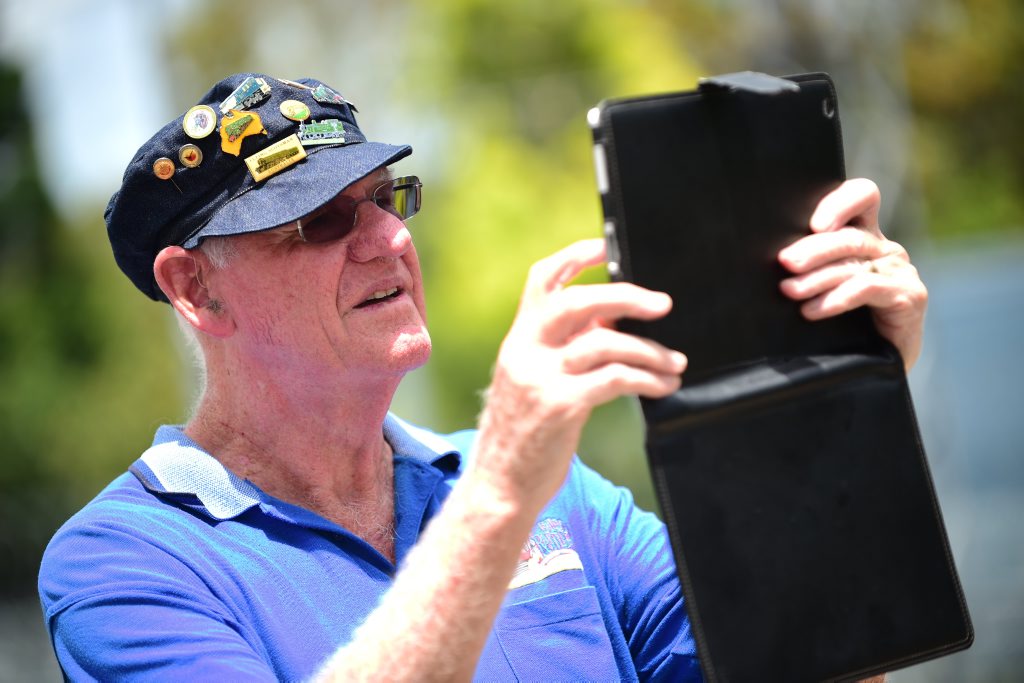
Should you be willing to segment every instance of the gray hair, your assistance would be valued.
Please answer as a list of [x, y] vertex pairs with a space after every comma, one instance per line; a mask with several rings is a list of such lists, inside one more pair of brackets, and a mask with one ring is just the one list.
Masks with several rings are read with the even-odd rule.
[[[207, 369], [205, 355], [196, 330], [192, 326], [184, 317], [176, 313], [175, 317], [194, 369], [196, 382], [196, 389], [189, 412], [190, 416], [194, 416], [206, 389], [207, 381]], [[212, 269], [219, 270], [229, 267], [231, 263], [238, 254], [237, 243], [229, 236], [206, 237], [196, 249], [202, 252]]]
[[223, 269], [228, 267], [237, 254], [237, 243], [229, 236], [215, 236], [204, 239], [200, 244], [198, 248], [206, 257], [215, 269]]

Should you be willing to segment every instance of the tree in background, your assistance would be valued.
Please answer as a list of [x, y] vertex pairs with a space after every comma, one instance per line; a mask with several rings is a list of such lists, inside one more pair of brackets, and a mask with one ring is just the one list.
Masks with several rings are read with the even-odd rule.
[[[79, 227], [62, 226], [44, 190], [32, 144], [31, 127], [36, 123], [27, 113], [21, 94], [20, 73], [9, 65], [0, 65], [0, 151], [5, 167], [0, 179], [0, 354], [0, 552], [0, 596], [33, 592], [41, 550], [58, 525], [136, 458], [139, 445], [149, 441], [156, 415], [172, 418], [181, 416], [181, 383], [177, 378], [180, 361], [166, 334], [142, 341], [136, 334], [154, 315], [137, 304], [138, 296], [114, 281], [117, 276], [98, 215]], [[55, 134], [66, 134], [58, 117], [43, 123], [54, 127]]]
[[1024, 232], [1024, 109], [1024, 4], [1016, 0], [866, 0], [852, 4], [820, 0], [738, 0], [682, 2], [675, 0], [651, 0], [650, 4], [666, 21], [678, 39], [712, 71], [758, 69], [780, 74], [806, 70], [826, 70], [837, 80], [850, 171], [874, 178], [882, 185], [886, 228], [902, 241]]

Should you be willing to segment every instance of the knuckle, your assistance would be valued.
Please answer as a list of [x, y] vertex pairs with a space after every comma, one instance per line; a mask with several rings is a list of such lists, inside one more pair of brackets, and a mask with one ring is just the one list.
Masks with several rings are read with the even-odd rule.
[[881, 193], [880, 189], [876, 183], [870, 179], [861, 177], [849, 181], [868, 199], [877, 202], [881, 200]]
[[856, 234], [854, 237], [855, 248], [859, 251], [871, 248], [871, 236], [864, 230], [860, 228], [856, 228]]
[[548, 267], [544, 259], [536, 262], [531, 265], [528, 270], [528, 278], [530, 281], [541, 279], [544, 274], [546, 274]]
[[885, 251], [888, 256], [892, 256], [909, 263], [910, 261], [909, 253], [903, 245], [897, 242], [890, 240], [886, 240], [885, 245]]
[[927, 306], [929, 295], [927, 288], [925, 287], [923, 283], [919, 283], [919, 286], [914, 289], [912, 293], [912, 301], [915, 307], [923, 309]]

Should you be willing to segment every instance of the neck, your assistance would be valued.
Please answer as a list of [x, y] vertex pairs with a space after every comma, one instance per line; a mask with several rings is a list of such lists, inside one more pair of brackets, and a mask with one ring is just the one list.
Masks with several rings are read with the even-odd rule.
[[[359, 535], [393, 561], [393, 485], [391, 449], [383, 437], [383, 422], [400, 377], [361, 381], [347, 376], [344, 381], [326, 382], [322, 376], [308, 382], [298, 381], [295, 374], [255, 374], [250, 367], [244, 372], [211, 373], [199, 410], [184, 431], [237, 476], [247, 479], [272, 496], [313, 511]], [[275, 379], [287, 376], [287, 385]]]

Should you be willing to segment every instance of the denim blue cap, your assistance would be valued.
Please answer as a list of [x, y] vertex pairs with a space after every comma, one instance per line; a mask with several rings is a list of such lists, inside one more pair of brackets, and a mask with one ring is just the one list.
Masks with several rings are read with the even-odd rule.
[[[212, 107], [219, 122], [211, 134], [197, 139], [186, 134], [183, 126], [184, 114], [167, 124], [139, 149], [125, 171], [121, 188], [112, 196], [105, 213], [108, 234], [117, 265], [144, 294], [157, 301], [167, 301], [152, 275], [156, 253], [168, 245], [196, 248], [205, 238], [261, 231], [284, 225], [310, 213], [371, 172], [412, 154], [411, 146], [368, 142], [356, 123], [354, 106], [338, 97], [322, 102], [313, 95], [323, 82], [306, 78], [293, 82], [262, 74], [243, 73], [229, 76], [212, 87], [197, 103]], [[344, 126], [344, 142], [303, 146], [307, 158], [262, 180], [256, 182], [244, 159], [299, 131], [300, 123], [284, 116], [279, 106], [286, 100], [297, 100], [309, 109], [310, 115], [303, 123], [339, 118]], [[266, 133], [243, 137], [238, 157], [223, 150], [220, 132], [221, 104], [249, 77], [262, 78], [270, 88], [270, 94], [240, 111], [258, 113]], [[187, 144], [196, 144], [203, 156], [200, 165], [190, 168], [179, 160], [180, 149]], [[154, 171], [154, 163], [161, 158], [171, 159], [175, 171], [169, 179], [161, 179]]]

